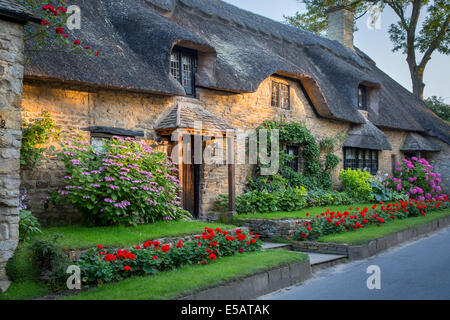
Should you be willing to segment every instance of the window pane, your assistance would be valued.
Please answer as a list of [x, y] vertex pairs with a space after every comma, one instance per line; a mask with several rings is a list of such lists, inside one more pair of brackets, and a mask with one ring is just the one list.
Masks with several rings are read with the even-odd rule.
[[192, 56], [182, 55], [182, 59], [183, 77], [183, 82], [182, 84], [187, 94], [192, 94], [193, 92], [192, 74], [193, 70], [193, 60]]
[[289, 86], [284, 84], [280, 84], [281, 88], [280, 96], [280, 100], [281, 108], [285, 109], [289, 109], [290, 108], [289, 103]]
[[356, 155], [357, 157], [356, 149], [352, 148], [348, 148], [345, 150], [344, 169], [348, 169], [348, 168], [352, 169], [356, 169], [357, 168]]
[[170, 69], [171, 74], [176, 80], [180, 82], [181, 81], [180, 76], [180, 72], [179, 57], [180, 53], [178, 52], [172, 52], [171, 56]]
[[272, 82], [272, 100], [271, 105], [274, 107], [278, 107], [279, 105], [278, 96], [279, 98], [279, 83], [275, 82]]

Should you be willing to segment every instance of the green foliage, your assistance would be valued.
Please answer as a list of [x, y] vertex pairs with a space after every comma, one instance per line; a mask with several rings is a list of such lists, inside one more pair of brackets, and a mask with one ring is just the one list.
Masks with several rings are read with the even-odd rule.
[[20, 164], [24, 167], [34, 168], [41, 159], [42, 157], [42, 153], [47, 149], [41, 146], [45, 144], [52, 138], [58, 138], [59, 136], [60, 129], [47, 111], [43, 111], [40, 118], [29, 123], [24, 122], [22, 128], [22, 139]]
[[353, 199], [358, 200], [368, 201], [372, 200], [372, 187], [370, 186], [370, 182], [372, 179], [370, 172], [365, 171], [361, 171], [361, 169], [354, 170], [350, 169], [340, 171], [339, 178], [342, 182], [344, 189]]
[[[300, 209], [306, 206], [306, 189], [303, 187], [297, 187], [293, 188], [289, 187], [285, 190], [281, 190], [270, 192], [266, 190], [258, 191], [250, 191], [241, 195], [236, 198], [236, 211], [239, 213], [252, 213], [265, 212], [288, 211], [292, 211]], [[223, 212], [226, 210], [228, 203], [228, 195], [219, 195], [219, 196], [215, 203], [217, 208]]]
[[307, 196], [307, 207], [316, 207], [332, 205], [343, 205], [352, 203], [352, 199], [347, 193], [343, 192], [334, 191], [326, 190], [317, 189], [308, 191]]
[[45, 281], [54, 292], [65, 287], [67, 276], [66, 271], [68, 266], [72, 264], [68, 257], [59, 245], [57, 244], [58, 236], [55, 236], [52, 241], [49, 241], [36, 239], [29, 247], [32, 253], [32, 259], [34, 268], [38, 270], [40, 279]]
[[33, 236], [39, 233], [41, 233], [41, 226], [38, 220], [35, 216], [33, 216], [32, 212], [27, 210], [21, 210], [19, 213], [19, 238], [22, 242], [26, 240], [28, 240]]
[[[304, 125], [294, 122], [289, 122], [265, 121], [262, 125], [257, 128], [257, 132], [262, 129], [271, 130], [278, 129], [280, 146], [290, 144], [300, 145], [301, 149], [301, 155], [304, 165], [302, 173], [295, 172], [288, 164], [293, 158], [281, 149], [279, 154], [280, 162], [280, 167], [279, 174], [269, 178], [261, 177], [259, 175], [262, 165], [258, 164], [256, 171], [256, 176], [253, 180], [249, 179], [248, 190], [265, 190], [270, 191], [277, 190], [278, 185], [282, 191], [288, 186], [293, 188], [302, 186], [308, 189], [320, 188], [325, 189], [330, 189], [332, 184], [331, 177], [331, 172], [339, 163], [339, 158], [332, 154], [337, 142], [342, 137], [324, 139], [320, 147], [311, 133]], [[325, 158], [325, 163], [321, 163], [321, 150], [326, 153]], [[270, 187], [264, 187], [268, 183], [274, 184]], [[270, 141], [270, 130], [268, 136], [268, 141]]]
[[431, 110], [438, 116], [444, 120], [446, 121], [450, 121], [450, 105], [445, 103], [442, 97], [439, 97], [433, 96], [426, 99], [425, 98], [425, 102], [430, 109]]
[[[258, 191], [250, 191], [241, 195], [236, 198], [236, 209], [239, 214], [254, 213], [283, 212], [292, 212], [307, 207], [312, 207], [328, 205], [336, 205], [349, 204], [353, 201], [346, 193], [342, 192], [316, 189], [307, 191], [304, 187], [296, 188], [287, 187], [285, 190], [280, 190], [271, 192], [266, 190]], [[228, 195], [220, 195], [215, 203], [219, 211], [226, 212], [228, 204]]]
[[174, 163], [170, 161], [164, 153], [155, 151], [144, 143], [128, 138], [113, 137], [112, 141], [108, 139], [101, 148], [89, 145], [85, 142], [76, 140], [64, 141], [61, 156], [68, 175], [65, 180], [65, 187], [52, 194], [49, 201], [55, 204], [61, 202], [70, 203], [83, 213], [87, 222], [96, 225], [104, 225], [149, 223], [161, 220], [175, 220], [188, 217], [189, 213], [181, 208], [179, 199], [180, 185], [176, 176], [178, 171]]

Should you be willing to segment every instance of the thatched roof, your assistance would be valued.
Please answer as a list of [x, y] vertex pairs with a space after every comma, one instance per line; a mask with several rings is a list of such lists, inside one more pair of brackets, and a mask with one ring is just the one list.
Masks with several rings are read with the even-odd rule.
[[25, 7], [18, 3], [14, 0], [0, 0], [0, 18], [4, 18], [24, 23], [28, 21], [36, 22], [40, 22], [40, 19], [35, 19], [32, 15]]
[[183, 102], [179, 102], [178, 104], [170, 109], [167, 115], [163, 116], [163, 117], [156, 126], [154, 130], [169, 129], [198, 129], [193, 127], [196, 122], [201, 122], [202, 128], [204, 130], [222, 132], [234, 129], [225, 122], [225, 121], [217, 117], [200, 106], [194, 104]]
[[348, 131], [348, 137], [343, 146], [348, 147], [362, 148], [376, 150], [393, 150], [386, 135], [369, 121], [368, 121], [363, 125], [359, 125], [352, 129]]
[[401, 148], [401, 151], [429, 151], [436, 152], [441, 151], [441, 150], [440, 146], [433, 142], [432, 140], [421, 135], [416, 133], [409, 133], [406, 137]]
[[88, 45], [105, 53], [104, 58], [57, 52], [27, 52], [30, 62], [26, 67], [26, 77], [62, 80], [68, 82], [139, 91], [173, 95], [184, 95], [184, 90], [169, 74], [170, 49], [175, 45], [196, 49], [199, 53], [199, 67], [196, 81], [198, 86], [239, 93], [256, 91], [261, 82], [272, 74], [284, 75], [302, 82], [318, 114], [323, 117], [359, 124], [365, 124], [364, 118], [357, 110], [357, 88], [360, 83], [366, 83], [378, 88], [380, 100], [376, 110], [369, 110], [369, 119], [378, 126], [428, 133], [450, 143], [449, 125], [427, 110], [425, 104], [377, 68], [374, 62], [361, 52], [348, 49], [339, 43], [240, 9], [219, 0], [73, 0], [71, 4], [78, 4], [83, 12], [82, 29], [74, 32], [74, 36], [83, 39], [83, 45]]

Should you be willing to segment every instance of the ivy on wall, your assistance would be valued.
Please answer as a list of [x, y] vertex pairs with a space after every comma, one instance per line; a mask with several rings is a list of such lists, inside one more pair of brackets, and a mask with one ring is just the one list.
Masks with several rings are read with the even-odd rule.
[[29, 122], [23, 122], [22, 129], [22, 144], [21, 148], [20, 161], [22, 168], [34, 168], [39, 161], [41, 160], [43, 152], [47, 149], [42, 146], [49, 142], [50, 138], [59, 138], [60, 129], [47, 111], [43, 111], [39, 119]]
[[[343, 135], [339, 135], [334, 138], [326, 138], [318, 143], [309, 130], [302, 124], [294, 122], [279, 121], [267, 121], [257, 128], [257, 131], [264, 129], [268, 130], [268, 148], [270, 151], [270, 140], [271, 142], [270, 130], [275, 129], [279, 129], [280, 151], [280, 165], [279, 174], [272, 176], [260, 176], [262, 166], [259, 162], [255, 169], [253, 178], [249, 179], [248, 184], [249, 188], [255, 190], [267, 189], [267, 184], [279, 184], [280, 181], [284, 181], [288, 186], [295, 187], [303, 186], [309, 189], [322, 189], [329, 190], [332, 186], [331, 172], [336, 168], [341, 160], [333, 153], [338, 143], [346, 137]], [[295, 171], [287, 164], [296, 157], [288, 154], [281, 147], [287, 145], [298, 145], [301, 149], [301, 155], [303, 167], [300, 173]]]

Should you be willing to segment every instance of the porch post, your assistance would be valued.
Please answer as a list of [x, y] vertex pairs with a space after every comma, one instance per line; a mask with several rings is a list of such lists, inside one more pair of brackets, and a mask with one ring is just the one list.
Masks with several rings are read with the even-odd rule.
[[232, 135], [231, 137], [227, 135], [227, 149], [228, 157], [227, 155], [228, 169], [228, 183], [229, 203], [228, 218], [228, 222], [231, 223], [233, 215], [236, 213], [235, 196], [235, 171], [234, 142], [234, 138]]
[[184, 196], [183, 177], [183, 134], [182, 130], [178, 129], [178, 146], [177, 144], [178, 150], [178, 162], [179, 178], [179, 182], [181, 186], [181, 192], [180, 196], [182, 207], [184, 207], [185, 201]]

